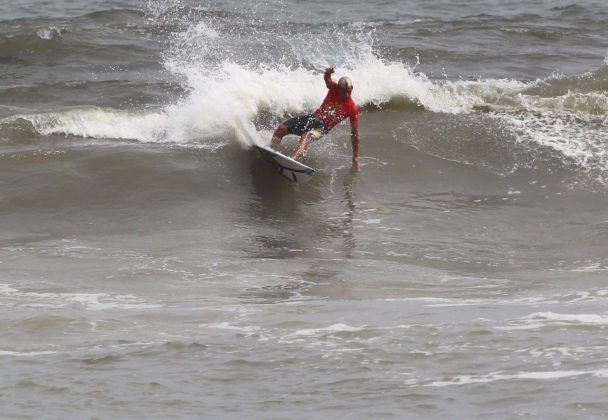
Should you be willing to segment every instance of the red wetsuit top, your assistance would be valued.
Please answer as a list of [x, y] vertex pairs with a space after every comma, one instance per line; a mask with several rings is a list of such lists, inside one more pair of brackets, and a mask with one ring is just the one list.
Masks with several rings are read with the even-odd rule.
[[338, 88], [337, 84], [332, 84], [322, 104], [313, 114], [313, 116], [323, 123], [330, 129], [334, 127], [346, 118], [349, 117], [351, 121], [351, 124], [357, 123], [359, 111], [351, 97], [345, 100], [340, 98], [338, 94]]

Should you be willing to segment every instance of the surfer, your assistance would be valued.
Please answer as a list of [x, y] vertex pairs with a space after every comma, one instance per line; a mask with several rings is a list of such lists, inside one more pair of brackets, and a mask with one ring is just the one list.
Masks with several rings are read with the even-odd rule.
[[352, 162], [353, 170], [359, 171], [359, 165], [358, 156], [359, 142], [358, 121], [359, 111], [351, 97], [353, 86], [349, 77], [343, 77], [336, 83], [331, 76], [334, 72], [334, 68], [330, 67], [325, 70], [324, 80], [329, 91], [319, 108], [311, 114], [294, 117], [280, 124], [275, 131], [272, 138], [271, 147], [275, 150], [285, 135], [290, 134], [301, 136], [298, 147], [292, 158], [298, 161], [303, 157], [312, 142], [319, 139], [346, 118], [350, 118], [351, 130], [351, 140], [353, 152]]

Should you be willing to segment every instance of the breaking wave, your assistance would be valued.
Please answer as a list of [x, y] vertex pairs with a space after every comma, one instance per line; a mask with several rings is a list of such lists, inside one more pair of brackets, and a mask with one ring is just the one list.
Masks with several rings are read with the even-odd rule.
[[[601, 180], [608, 179], [608, 154], [606, 148], [608, 116], [608, 64], [604, 63], [596, 70], [575, 77], [555, 76], [531, 82], [502, 79], [467, 80], [434, 80], [415, 70], [417, 66], [385, 57], [375, 45], [374, 28], [360, 24], [323, 25], [306, 29], [269, 25], [264, 19], [236, 13], [214, 13], [208, 10], [191, 9], [187, 14], [183, 8], [157, 3], [149, 6], [149, 19], [160, 27], [173, 28], [162, 60], [168, 76], [182, 84], [185, 93], [172, 104], [153, 111], [129, 111], [90, 107], [74, 108], [48, 113], [14, 115], [0, 120], [0, 132], [26, 126], [37, 134], [124, 139], [145, 142], [174, 144], [190, 147], [208, 146], [222, 137], [230, 137], [236, 118], [254, 119], [259, 127], [269, 129], [285, 117], [313, 110], [321, 101], [325, 92], [321, 70], [331, 64], [337, 67], [337, 76], [348, 74], [355, 82], [354, 99], [365, 111], [380, 112], [385, 108], [422, 109], [433, 113], [454, 114], [483, 113], [499, 121], [521, 144], [526, 144], [532, 150], [536, 147], [548, 147]], [[37, 42], [58, 42], [62, 32], [49, 29], [36, 36]]]

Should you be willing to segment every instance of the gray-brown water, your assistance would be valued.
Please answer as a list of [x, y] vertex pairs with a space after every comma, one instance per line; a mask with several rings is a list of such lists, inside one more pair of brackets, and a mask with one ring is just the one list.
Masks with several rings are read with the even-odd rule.
[[[330, 418], [596, 418], [608, 411], [608, 309], [608, 113], [608, 5], [599, 1], [390, 1], [144, 2], [124, 0], [87, 2], [0, 2], [0, 416], [11, 418]], [[315, 109], [326, 93], [319, 69], [331, 64], [355, 82], [354, 98], [361, 107], [361, 173], [350, 173], [349, 127], [343, 125], [312, 147], [304, 162], [319, 169], [311, 183], [295, 186], [280, 178], [236, 140], [232, 121], [240, 116], [250, 119], [266, 139], [283, 118]], [[293, 150], [296, 138], [286, 139], [284, 151]]]

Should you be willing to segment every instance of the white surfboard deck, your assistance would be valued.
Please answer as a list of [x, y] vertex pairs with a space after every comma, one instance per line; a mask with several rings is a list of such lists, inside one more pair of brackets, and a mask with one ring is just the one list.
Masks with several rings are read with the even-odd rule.
[[278, 173], [284, 176], [292, 182], [297, 183], [302, 183], [311, 179], [315, 171], [315, 170], [305, 165], [269, 148], [262, 146], [254, 145], [254, 147], [260, 154], [263, 160], [273, 166]]
[[262, 144], [262, 140], [253, 126], [247, 121], [241, 118], [237, 118], [235, 122], [237, 135], [244, 146], [255, 149], [260, 155], [264, 161], [268, 163], [281, 175], [285, 177], [292, 182], [297, 183], [305, 182], [311, 179], [315, 170]]

